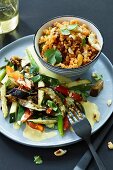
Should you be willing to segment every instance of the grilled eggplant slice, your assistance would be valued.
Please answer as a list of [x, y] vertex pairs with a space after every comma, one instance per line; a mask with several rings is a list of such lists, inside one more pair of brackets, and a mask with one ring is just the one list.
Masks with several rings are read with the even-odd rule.
[[8, 92], [8, 94], [12, 94], [11, 95], [21, 99], [25, 99], [29, 96], [38, 94], [36, 93], [31, 93], [21, 89], [15, 88], [14, 88]]
[[92, 87], [90, 92], [90, 96], [94, 97], [98, 96], [98, 95], [103, 88], [104, 82], [103, 80], [100, 80], [96, 82]]
[[40, 106], [36, 104], [31, 101], [27, 101], [27, 100], [20, 99], [19, 102], [19, 104], [27, 108], [34, 110], [41, 111], [45, 111], [47, 109], [43, 107], [40, 107]]
[[30, 95], [29, 92], [27, 92], [23, 90], [21, 90], [17, 88], [14, 88], [8, 92], [8, 94], [12, 94], [11, 95], [16, 97], [19, 98], [25, 99], [26, 98]]

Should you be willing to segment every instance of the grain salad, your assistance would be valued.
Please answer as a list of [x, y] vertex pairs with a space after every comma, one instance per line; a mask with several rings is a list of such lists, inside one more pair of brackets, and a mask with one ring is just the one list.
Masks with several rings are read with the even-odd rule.
[[43, 30], [43, 31], [38, 43], [39, 43], [40, 52], [41, 56], [45, 61], [54, 66], [58, 66], [62, 68], [78, 68], [81, 66], [85, 65], [93, 60], [101, 49], [99, 42], [98, 42], [96, 34], [90, 30], [86, 24], [80, 22], [80, 21], [76, 19], [74, 20], [59, 22], [54, 22], [53, 25]]

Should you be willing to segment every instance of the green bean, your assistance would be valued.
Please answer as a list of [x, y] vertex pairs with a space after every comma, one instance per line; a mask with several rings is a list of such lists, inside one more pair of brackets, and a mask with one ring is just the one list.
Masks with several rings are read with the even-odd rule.
[[64, 135], [63, 126], [63, 117], [60, 113], [57, 117], [58, 121], [58, 130], [60, 135], [63, 136]]

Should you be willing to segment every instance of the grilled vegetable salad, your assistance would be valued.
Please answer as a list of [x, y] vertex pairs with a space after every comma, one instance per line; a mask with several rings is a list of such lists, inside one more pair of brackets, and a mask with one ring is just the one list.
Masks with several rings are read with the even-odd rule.
[[[81, 115], [79, 114], [84, 113], [84, 109], [81, 103], [83, 101], [87, 101], [87, 97], [91, 94], [93, 94], [93, 96], [97, 96], [100, 91], [102, 89], [103, 83], [101, 83], [101, 87], [96, 85], [97, 88], [99, 87], [100, 89], [96, 89], [96, 94], [94, 94], [94, 84], [91, 80], [83, 79], [76, 80], [67, 84], [65, 83], [62, 84], [59, 80], [39, 73], [39, 68], [29, 51], [27, 51], [27, 58], [21, 58], [17, 56], [13, 56], [10, 60], [6, 60], [7, 64], [1, 67], [0, 70], [1, 95], [2, 106], [2, 110], [4, 118], [9, 117], [9, 123], [17, 122], [20, 126], [24, 123], [26, 123], [32, 128], [38, 130], [42, 132], [46, 129], [44, 128], [58, 129], [60, 135], [63, 136], [65, 131], [69, 129], [70, 125], [67, 115], [68, 113], [73, 112], [76, 116], [76, 114]], [[93, 93], [91, 92], [93, 87]]]

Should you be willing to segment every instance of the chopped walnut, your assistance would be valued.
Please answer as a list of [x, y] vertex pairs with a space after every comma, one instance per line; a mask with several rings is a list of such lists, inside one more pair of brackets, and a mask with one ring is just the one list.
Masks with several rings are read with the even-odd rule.
[[113, 149], [113, 143], [112, 142], [108, 142], [108, 147], [109, 149]]
[[64, 156], [62, 155], [66, 154], [67, 150], [59, 149], [53, 153], [55, 154], [53, 155], [58, 156]]

